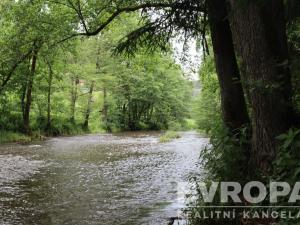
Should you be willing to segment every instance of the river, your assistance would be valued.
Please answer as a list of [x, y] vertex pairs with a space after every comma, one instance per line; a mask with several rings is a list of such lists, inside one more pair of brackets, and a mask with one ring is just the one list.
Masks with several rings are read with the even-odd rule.
[[[184, 200], [177, 194], [178, 184], [189, 181], [190, 177], [199, 176], [200, 170], [197, 165], [200, 153], [207, 143], [206, 139], [193, 132], [183, 132], [181, 138], [167, 143], [159, 143], [159, 133], [153, 132], [127, 132], [129, 133], [90, 135], [53, 138], [46, 141], [27, 145], [15, 144], [0, 145], [0, 224], [11, 225], [21, 224], [26, 225], [119, 225], [167, 225], [170, 217], [176, 217], [178, 210], [184, 207]], [[186, 224], [183, 220], [179, 224]]]

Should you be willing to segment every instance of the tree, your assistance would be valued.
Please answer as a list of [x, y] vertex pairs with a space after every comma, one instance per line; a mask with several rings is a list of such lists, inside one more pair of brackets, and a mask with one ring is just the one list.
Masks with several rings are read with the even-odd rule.
[[252, 162], [254, 166], [266, 172], [271, 168], [272, 161], [275, 157], [278, 144], [276, 137], [290, 128], [292, 121], [291, 83], [288, 65], [288, 54], [283, 1], [279, 0], [265, 1], [262, 4], [257, 1], [250, 1], [243, 5], [238, 1], [230, 0], [231, 6], [230, 22], [235, 46], [244, 67], [245, 73], [241, 76], [247, 90], [252, 113]]
[[49, 75], [47, 81], [48, 85], [47, 89], [47, 122], [46, 129], [48, 132], [51, 128], [51, 98], [52, 92], [53, 76], [53, 72], [52, 65], [53, 67], [53, 62], [46, 60], [47, 65], [49, 70]]
[[234, 133], [243, 127], [249, 125], [249, 119], [243, 90], [240, 78], [239, 70], [236, 59], [233, 45], [232, 36], [229, 24], [225, 0], [210, 0], [208, 3], [208, 12], [211, 36], [214, 54], [216, 69], [220, 86], [221, 101], [223, 120], [227, 127]]
[[92, 81], [90, 87], [89, 91], [88, 98], [87, 106], [84, 118], [83, 127], [84, 130], [88, 130], [89, 121], [91, 110], [91, 106], [93, 94], [94, 89], [95, 81]]
[[121, 69], [118, 73], [111, 74], [115, 77], [115, 82], [110, 90], [111, 100], [109, 104], [111, 106], [109, 110], [109, 120], [113, 122], [116, 126], [124, 130], [155, 129], [167, 129], [171, 121], [182, 123], [187, 114], [189, 94], [186, 81], [184, 80], [178, 67], [174, 65], [169, 55], [164, 55], [156, 53], [147, 57], [143, 54], [138, 54], [134, 59], [128, 60], [124, 60], [123, 72]]
[[23, 122], [24, 130], [26, 134], [31, 134], [30, 123], [30, 112], [32, 100], [32, 93], [34, 77], [36, 72], [36, 67], [38, 55], [38, 50], [39, 48], [37, 43], [34, 43], [34, 45], [32, 53], [31, 64], [31, 68], [28, 76], [26, 92], [26, 101], [24, 105]]

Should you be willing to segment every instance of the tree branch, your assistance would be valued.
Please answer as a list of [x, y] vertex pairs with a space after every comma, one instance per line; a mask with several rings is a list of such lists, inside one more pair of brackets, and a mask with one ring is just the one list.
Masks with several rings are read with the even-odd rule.
[[[146, 3], [134, 6], [121, 8], [117, 9], [107, 20], [100, 25], [93, 31], [89, 31], [85, 26], [85, 32], [75, 33], [57, 42], [56, 44], [58, 44], [78, 36], [94, 36], [98, 34], [104, 29], [116, 18], [123, 13], [128, 13], [137, 11], [141, 9], [146, 9], [155, 8], [157, 9], [162, 8], [166, 8], [181, 9], [186, 7], [186, 6], [183, 1], [183, 3]], [[205, 8], [198, 5], [194, 5], [196, 6], [191, 6], [193, 10], [200, 12], [204, 12]], [[81, 13], [80, 19], [83, 24], [85, 24], [84, 19]], [[74, 10], [78, 13], [78, 9]]]
[[5, 79], [2, 82], [0, 86], [0, 92], [2, 91], [4, 87], [8, 82], [10, 79], [12, 75], [19, 65], [20, 64], [30, 56], [32, 52], [32, 49], [29, 49], [27, 53], [26, 51], [26, 54], [25, 54], [17, 61], [13, 64], [10, 70], [7, 74]]

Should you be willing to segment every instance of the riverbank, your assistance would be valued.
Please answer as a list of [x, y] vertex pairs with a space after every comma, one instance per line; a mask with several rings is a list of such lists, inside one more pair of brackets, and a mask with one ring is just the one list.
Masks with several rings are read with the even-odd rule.
[[[57, 135], [48, 135], [44, 133], [36, 132], [29, 136], [19, 132], [7, 131], [0, 131], [0, 144], [13, 143], [21, 143], [23, 144], [32, 142], [37, 141], [45, 140], [49, 138], [56, 137], [69, 137], [81, 135], [96, 134], [103, 134], [108, 133], [103, 130], [99, 130], [97, 131], [83, 131], [79, 132], [77, 131], [73, 133], [69, 133]], [[166, 131], [161, 131], [159, 132], [163, 132], [159, 138], [160, 143], [165, 143], [181, 137], [180, 132], [185, 132], [183, 131], [178, 131], [168, 130]], [[115, 134], [122, 132], [123, 131], [115, 131], [110, 133]]]
[[0, 144], [13, 143], [21, 143], [23, 144], [32, 142], [45, 140], [49, 138], [56, 137], [70, 137], [79, 135], [96, 134], [101, 134], [106, 132], [103, 130], [101, 130], [85, 131], [81, 129], [76, 129], [76, 130], [69, 132], [63, 133], [56, 135], [51, 135], [47, 134], [44, 132], [37, 131], [33, 131], [31, 135], [27, 135], [23, 133], [19, 132], [9, 131], [1, 131], [0, 129]]
[[[110, 132], [108, 132], [100, 126], [93, 127], [93, 126], [88, 129], [84, 129], [81, 124], [71, 123], [66, 123], [54, 126], [48, 131], [36, 129], [32, 129], [32, 135], [27, 135], [19, 131], [15, 131], [1, 130], [0, 128], [0, 144], [9, 143], [29, 143], [34, 141], [38, 141], [53, 137], [70, 137], [79, 135], [94, 134], [114, 133], [125, 132], [120, 129], [113, 127]], [[174, 122], [169, 124], [168, 130], [161, 130], [162, 134], [160, 138], [160, 142], [168, 142], [174, 139], [180, 138], [180, 132], [186, 131], [195, 130], [199, 133], [194, 119], [185, 119], [185, 122], [182, 124]], [[140, 131], [146, 132], [150, 130], [145, 129]]]
[[32, 137], [26, 135], [18, 132], [6, 131], [0, 131], [0, 144], [9, 143], [16, 143], [14, 142], [26, 143], [32, 141]]

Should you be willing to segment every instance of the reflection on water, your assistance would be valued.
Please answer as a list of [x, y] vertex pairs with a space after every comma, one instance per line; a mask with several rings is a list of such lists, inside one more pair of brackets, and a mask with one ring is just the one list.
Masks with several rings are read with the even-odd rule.
[[177, 210], [184, 206], [177, 198], [177, 183], [187, 181], [190, 176], [194, 176], [199, 170], [196, 165], [201, 150], [208, 141], [194, 133], [187, 132], [182, 134], [182, 138], [165, 144], [158, 143], [158, 133], [124, 133], [117, 135], [92, 135], [75, 137], [55, 138], [38, 145], [4, 145], [0, 147], [0, 224], [16, 224], [71, 225], [78, 224], [83, 225], [90, 224], [113, 225], [120, 224], [124, 225], [147, 224], [151, 225], [168, 224], [168, 218], [176, 216]]

